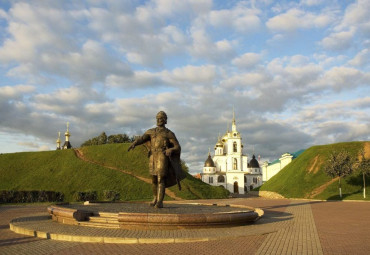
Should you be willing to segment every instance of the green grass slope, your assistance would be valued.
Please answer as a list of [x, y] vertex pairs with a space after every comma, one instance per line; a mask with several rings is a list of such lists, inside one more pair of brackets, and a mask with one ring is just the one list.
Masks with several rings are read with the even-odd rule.
[[[360, 148], [364, 148], [365, 142], [349, 142], [347, 143], [341, 143], [318, 146], [314, 146], [304, 151], [299, 157], [294, 160], [266, 183], [260, 187], [260, 191], [270, 191], [278, 193], [288, 198], [305, 198], [328, 199], [339, 199], [338, 188], [338, 181], [335, 181], [329, 185], [324, 185], [333, 180], [324, 172], [324, 168], [330, 154], [333, 151], [347, 150], [353, 158], [357, 159]], [[343, 199], [363, 199], [362, 194], [362, 176], [357, 171], [341, 180], [342, 184]], [[369, 183], [370, 179], [368, 176], [366, 182]], [[369, 199], [370, 194], [367, 194], [367, 199]]]
[[[90, 160], [99, 162], [107, 166], [115, 167], [132, 173], [138, 176], [147, 178], [151, 178], [148, 168], [148, 163], [147, 151], [144, 146], [139, 146], [129, 152], [127, 151], [130, 144], [111, 144], [107, 145], [91, 146], [81, 148], [84, 157]], [[197, 199], [220, 198], [228, 198], [229, 192], [221, 187], [216, 187], [206, 184], [200, 180], [195, 178], [189, 174], [187, 174], [187, 178], [181, 182], [182, 190], [179, 192], [177, 185], [170, 188], [178, 197], [185, 199]]]
[[[65, 150], [41, 152], [28, 152], [4, 154], [0, 154], [0, 190], [40, 190], [57, 191], [62, 192], [65, 196], [65, 201], [73, 201], [75, 192], [97, 191], [98, 195], [98, 199], [101, 199], [104, 191], [110, 190], [115, 191], [120, 193], [120, 199], [125, 201], [134, 200], [150, 200], [152, 196], [151, 185], [140, 180], [128, 174], [102, 166], [103, 165], [115, 167], [124, 170], [129, 171], [137, 175], [149, 178], [147, 153], [144, 147], [140, 146], [127, 153], [128, 144], [113, 144], [111, 145], [105, 145], [85, 147], [81, 149], [85, 157], [90, 160], [97, 162], [99, 164], [93, 164], [82, 160], [78, 158], [73, 150]], [[170, 189], [176, 192], [177, 196], [187, 199], [208, 198], [225, 198], [229, 194], [226, 190], [205, 184], [189, 175], [187, 179], [182, 181], [183, 187], [183, 191], [178, 191], [177, 187]]]
[[97, 165], [87, 163], [77, 158], [73, 150], [62, 150], [61, 151], [31, 152], [7, 154], [0, 155], [0, 190], [46, 190], [63, 192], [66, 201], [72, 201], [75, 192], [96, 191], [100, 197], [103, 190], [113, 190], [120, 193], [121, 200], [150, 199], [151, 186], [129, 175]]

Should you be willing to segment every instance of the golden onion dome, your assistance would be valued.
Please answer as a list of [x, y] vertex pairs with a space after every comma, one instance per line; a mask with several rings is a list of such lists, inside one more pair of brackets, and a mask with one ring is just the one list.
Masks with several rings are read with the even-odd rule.
[[215, 167], [214, 161], [212, 159], [210, 154], [209, 154], [207, 159], [204, 164], [204, 167]]

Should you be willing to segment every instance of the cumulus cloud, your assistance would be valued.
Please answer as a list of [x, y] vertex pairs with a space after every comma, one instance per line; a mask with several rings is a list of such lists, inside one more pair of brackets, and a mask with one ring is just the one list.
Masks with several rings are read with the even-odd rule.
[[350, 65], [359, 67], [363, 66], [367, 66], [370, 62], [370, 54], [369, 49], [364, 49], [357, 53], [355, 57], [349, 61], [348, 62]]
[[[90, 1], [84, 4], [74, 1], [29, 3], [25, 1], [12, 2], [9, 9], [0, 11], [2, 38], [0, 49], [0, 71], [3, 77], [0, 87], [0, 144], [6, 144], [4, 138], [27, 134], [13, 144], [26, 150], [37, 150], [43, 146], [52, 148], [59, 131], [65, 131], [65, 122], [70, 121], [71, 142], [74, 147], [104, 131], [108, 134], [125, 133], [138, 136], [155, 125], [155, 114], [162, 109], [169, 115], [168, 127], [175, 132], [183, 148], [183, 158], [189, 165], [192, 172], [200, 172], [209, 149], [213, 147], [219, 134], [223, 134], [231, 123], [233, 107], [236, 113], [237, 127], [243, 137], [245, 153], [251, 155], [253, 149], [265, 159], [273, 160], [286, 151], [291, 152], [320, 143], [369, 139], [369, 105], [368, 36], [367, 2], [362, 0], [341, 6], [324, 1], [314, 0], [303, 0], [299, 2], [241, 1], [226, 3], [194, 0], [184, 1], [156, 0], [144, 1]], [[281, 48], [278, 42], [286, 41], [287, 36], [294, 39], [289, 45]], [[297, 38], [311, 38], [302, 45]]]
[[325, 49], [337, 51], [338, 50], [344, 50], [349, 48], [352, 44], [352, 39], [355, 33], [355, 29], [352, 29], [348, 31], [343, 31], [335, 33], [330, 34], [329, 36], [323, 39], [320, 43]]
[[271, 18], [266, 22], [266, 26], [271, 30], [275, 32], [293, 32], [298, 29], [321, 28], [327, 26], [333, 19], [332, 14], [328, 13], [317, 14], [304, 11], [299, 9], [293, 8], [284, 13], [275, 16]]
[[10, 99], [15, 99], [20, 97], [24, 95], [32, 92], [35, 91], [36, 88], [34, 86], [28, 85], [17, 85], [13, 86], [6, 86], [0, 87], [0, 97], [2, 97]]
[[363, 42], [369, 38], [370, 34], [370, 19], [368, 14], [370, 11], [370, 6], [369, 1], [363, 0], [358, 0], [353, 3], [348, 5], [343, 16], [339, 17], [338, 21], [336, 26], [334, 26], [330, 34], [319, 43], [324, 47], [324, 49], [337, 51], [339, 50], [341, 51], [357, 47], [362, 47]]
[[214, 10], [209, 13], [209, 22], [212, 26], [219, 27], [227, 27], [231, 29], [234, 29], [239, 32], [243, 33], [247, 33], [254, 32], [260, 28], [261, 22], [259, 16], [261, 14], [260, 10], [253, 8], [247, 8], [241, 4], [237, 4], [233, 9], [225, 10]]
[[232, 60], [232, 64], [242, 69], [247, 69], [256, 67], [260, 62], [262, 60], [262, 56], [260, 54], [254, 53], [245, 53], [245, 54]]
[[200, 26], [193, 26], [191, 30], [192, 44], [190, 50], [191, 54], [198, 58], [202, 59], [206, 59], [213, 63], [220, 63], [223, 61], [228, 60], [234, 57], [235, 52], [232, 46], [233, 42], [225, 39], [223, 40], [213, 42], [211, 38], [207, 33], [204, 27]]

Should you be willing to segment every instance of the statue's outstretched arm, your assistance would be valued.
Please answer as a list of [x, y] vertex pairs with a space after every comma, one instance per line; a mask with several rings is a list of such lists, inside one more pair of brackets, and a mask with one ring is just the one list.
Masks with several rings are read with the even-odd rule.
[[142, 144], [150, 140], [150, 135], [145, 133], [144, 135], [138, 138], [132, 143], [128, 149], [128, 151], [132, 150], [133, 149], [137, 146]]

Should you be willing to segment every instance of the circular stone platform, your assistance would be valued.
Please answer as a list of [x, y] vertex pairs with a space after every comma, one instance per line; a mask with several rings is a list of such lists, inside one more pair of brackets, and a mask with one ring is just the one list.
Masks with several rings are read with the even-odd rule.
[[52, 205], [48, 207], [49, 215], [25, 217], [11, 220], [10, 229], [17, 233], [51, 239], [68, 241], [89, 242], [120, 243], [154, 243], [204, 241], [248, 235], [248, 226], [264, 215], [262, 210], [244, 206], [234, 205], [192, 204], [166, 202], [165, 207], [160, 209], [153, 208], [146, 203], [101, 203]]
[[138, 229], [136, 228], [153, 229], [165, 229], [211, 227], [235, 225], [240, 225], [253, 222], [261, 217], [263, 213], [262, 210], [244, 206], [208, 204], [190, 203], [183, 204], [175, 203], [167, 203], [164, 208], [159, 209], [151, 207], [146, 203], [125, 202], [123, 203], [106, 203], [70, 204], [50, 206], [48, 210], [54, 221], [68, 224], [101, 227]]

